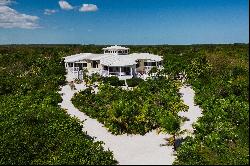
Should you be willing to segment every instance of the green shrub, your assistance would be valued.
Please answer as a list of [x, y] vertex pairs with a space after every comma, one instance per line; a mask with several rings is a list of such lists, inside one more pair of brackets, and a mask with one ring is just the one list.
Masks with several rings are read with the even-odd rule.
[[98, 73], [93, 73], [90, 77], [90, 78], [92, 81], [93, 82], [99, 82], [103, 80], [103, 77]]
[[132, 79], [128, 79], [126, 80], [128, 87], [134, 87], [138, 85], [145, 80], [141, 79], [142, 78], [130, 78]]
[[110, 76], [112, 77], [105, 77], [103, 80], [104, 83], [108, 83], [113, 86], [125, 86], [125, 81], [123, 80], [119, 80], [119, 78], [115, 76]]
[[125, 86], [125, 80], [119, 80], [119, 86]]
[[83, 83], [82, 82], [80, 79], [76, 78], [75, 80], [74, 78], [74, 82], [77, 84]]

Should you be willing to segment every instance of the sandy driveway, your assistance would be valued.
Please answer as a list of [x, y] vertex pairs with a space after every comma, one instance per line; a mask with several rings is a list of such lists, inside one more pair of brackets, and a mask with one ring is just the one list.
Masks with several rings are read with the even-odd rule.
[[[113, 152], [114, 156], [119, 163], [123, 165], [138, 165], [142, 164], [147, 165], [171, 165], [175, 159], [175, 157], [173, 154], [172, 146], [159, 146], [167, 142], [163, 139], [169, 136], [165, 134], [156, 134], [156, 131], [150, 132], [143, 136], [139, 135], [120, 135], [116, 136], [109, 133], [105, 127], [95, 119], [92, 119], [74, 107], [70, 100], [75, 92], [87, 88], [82, 84], [76, 84], [76, 90], [72, 91], [68, 85], [63, 86], [60, 93], [63, 93], [63, 100], [60, 104], [62, 108], [67, 109], [68, 115], [75, 116], [81, 120], [85, 120], [84, 125], [83, 131], [86, 131], [89, 136], [94, 137], [99, 141], [103, 141], [105, 144], [103, 145], [105, 149], [109, 149]], [[182, 99], [183, 99], [185, 104], [189, 106], [188, 112], [180, 112], [180, 115], [188, 117], [191, 121], [188, 121], [183, 124], [182, 129], [192, 130], [192, 126], [191, 124], [197, 120], [197, 118], [201, 116], [201, 111], [198, 106], [194, 106], [193, 99], [194, 95], [194, 91], [189, 87], [184, 86], [179, 90], [183, 95]]]

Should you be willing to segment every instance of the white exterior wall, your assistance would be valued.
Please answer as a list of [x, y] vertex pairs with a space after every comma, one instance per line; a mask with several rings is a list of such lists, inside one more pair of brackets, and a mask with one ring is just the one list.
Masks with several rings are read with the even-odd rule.
[[[103, 76], [108, 76], [108, 72], [103, 70], [104, 65], [107, 66], [112, 65], [109, 67], [113, 66], [113, 67], [117, 66], [119, 69], [114, 73], [120, 73], [118, 74], [119, 76], [121, 72], [125, 72], [123, 69], [120, 71], [120, 67], [129, 67], [130, 71], [129, 71], [132, 75], [137, 74], [138, 71], [149, 71], [151, 68], [151, 66], [146, 67], [144, 66], [144, 62], [152, 60], [153, 61], [157, 61], [155, 62], [162, 60], [162, 58], [156, 55], [151, 54], [147, 53], [137, 53], [129, 54], [129, 48], [119, 46], [115, 45], [115, 46], [108, 47], [103, 49], [104, 50], [104, 54], [100, 54], [83, 53], [70, 56], [65, 58], [67, 62], [74, 61], [82, 62], [86, 62], [87, 63], [87, 67], [82, 67], [85, 68], [89, 71], [89, 74], [96, 72], [101, 73], [99, 74], [105, 73], [107, 74]], [[73, 71], [73, 65], [71, 68], [66, 62], [65, 67], [65, 68], [73, 74], [76, 71]], [[98, 66], [97, 68], [92, 68], [93, 61], [96, 61]], [[140, 67], [136, 68], [135, 61], [136, 61], [139, 60], [139, 66]], [[128, 75], [128, 69], [126, 69], [126, 75], [127, 73]], [[119, 77], [123, 77], [124, 73], [122, 73], [122, 74], [123, 75]], [[103, 55], [107, 53], [109, 55]], [[97, 60], [92, 60], [92, 59], [96, 59]], [[102, 62], [103, 64], [100, 63]]]

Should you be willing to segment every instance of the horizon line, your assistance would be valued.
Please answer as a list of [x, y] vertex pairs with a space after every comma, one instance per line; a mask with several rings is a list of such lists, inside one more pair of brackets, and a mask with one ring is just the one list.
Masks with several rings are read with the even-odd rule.
[[171, 45], [169, 46], [174, 45], [227, 45], [244, 44], [249, 44], [249, 42], [236, 42], [234, 43], [201, 43], [185, 44], [97, 44], [91, 43], [87, 44], [86, 42], [86, 44], [82, 43], [12, 43], [0, 44], [0, 46], [9, 45], [94, 45], [98, 46], [109, 45], [133, 45], [131, 46], [135, 45], [137, 46], [139, 45], [144, 46], [148, 46], [157, 45], [155, 46], [164, 45]]

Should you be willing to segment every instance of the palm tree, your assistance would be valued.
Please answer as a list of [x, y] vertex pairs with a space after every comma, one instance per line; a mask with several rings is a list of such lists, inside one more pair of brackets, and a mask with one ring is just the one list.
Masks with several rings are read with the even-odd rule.
[[89, 85], [90, 79], [88, 75], [87, 76], [88, 70], [86, 69], [84, 69], [82, 70], [83, 74], [83, 79], [87, 87], [91, 86]]
[[165, 138], [165, 140], [168, 142], [164, 145], [169, 146], [173, 146], [174, 151], [178, 150], [177, 149], [178, 145], [177, 141], [179, 137], [180, 139], [180, 135], [181, 136], [187, 132], [186, 128], [185, 130], [182, 130], [178, 129], [178, 130], [171, 133], [170, 132], [171, 136], [169, 138]]
[[161, 144], [161, 146], [173, 146], [174, 151], [176, 151], [177, 147], [177, 138], [181, 136], [182, 135], [188, 131], [184, 130], [181, 130], [180, 126], [181, 124], [181, 120], [179, 116], [175, 115], [174, 114], [170, 112], [166, 112], [165, 115], [161, 116], [161, 119], [160, 117], [159, 121], [161, 125], [160, 131], [163, 131], [170, 134], [172, 136], [164, 140], [169, 141], [165, 144]]

